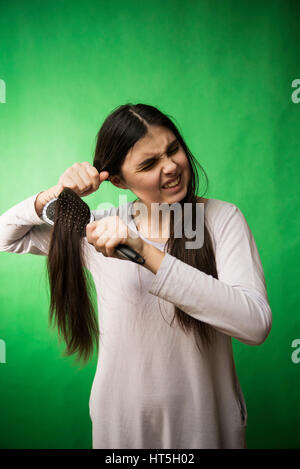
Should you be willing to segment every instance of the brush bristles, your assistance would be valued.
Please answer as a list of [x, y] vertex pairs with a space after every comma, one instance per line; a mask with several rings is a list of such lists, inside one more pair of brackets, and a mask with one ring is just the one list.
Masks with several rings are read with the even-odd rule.
[[90, 222], [91, 217], [91, 213], [88, 205], [72, 190], [66, 187], [60, 194], [57, 199], [55, 209], [55, 222], [58, 218], [63, 225], [66, 230], [70, 231], [74, 230], [83, 235], [86, 225]]

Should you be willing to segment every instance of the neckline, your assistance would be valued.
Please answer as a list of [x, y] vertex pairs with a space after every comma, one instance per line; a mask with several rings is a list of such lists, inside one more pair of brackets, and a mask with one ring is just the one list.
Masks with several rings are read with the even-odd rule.
[[[134, 201], [128, 203], [129, 207], [129, 212], [130, 220], [129, 224], [133, 227], [134, 231], [144, 240], [149, 243], [155, 245], [159, 247], [161, 247], [165, 246], [166, 242], [162, 243], [150, 240], [142, 235], [137, 228], [133, 215], [133, 205]], [[207, 205], [212, 199], [205, 198], [204, 206], [208, 206]]]
[[161, 243], [156, 241], [153, 241], [145, 237], [141, 234], [137, 228], [133, 215], [132, 210], [133, 212], [133, 205], [134, 201], [130, 202], [129, 203], [130, 208], [129, 206], [130, 223], [136, 233], [144, 240], [148, 243], [161, 247], [165, 246], [166, 242]]

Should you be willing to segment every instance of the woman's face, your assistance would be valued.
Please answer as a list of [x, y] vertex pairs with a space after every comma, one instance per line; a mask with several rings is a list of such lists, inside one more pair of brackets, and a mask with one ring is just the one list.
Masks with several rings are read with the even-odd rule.
[[[122, 166], [123, 182], [118, 176], [112, 176], [110, 179], [113, 184], [120, 188], [129, 189], [138, 197], [140, 201], [151, 207], [151, 203], [164, 203], [171, 204], [178, 202], [184, 198], [187, 192], [187, 188], [191, 173], [187, 156], [172, 131], [164, 127], [150, 126], [148, 133], [133, 146], [128, 153]], [[163, 187], [169, 182], [176, 180], [179, 175], [179, 183], [176, 187], [168, 189]]]

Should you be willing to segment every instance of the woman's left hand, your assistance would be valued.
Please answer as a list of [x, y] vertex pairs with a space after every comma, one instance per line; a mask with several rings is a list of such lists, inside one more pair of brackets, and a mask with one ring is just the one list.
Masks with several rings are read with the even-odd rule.
[[88, 224], [86, 227], [86, 231], [87, 241], [94, 246], [97, 251], [102, 253], [106, 257], [113, 257], [122, 260], [126, 260], [126, 259], [118, 255], [117, 251], [115, 251], [115, 247], [119, 244], [125, 244], [130, 247], [143, 257], [144, 244], [145, 245], [144, 241], [125, 224], [119, 216], [109, 216]]

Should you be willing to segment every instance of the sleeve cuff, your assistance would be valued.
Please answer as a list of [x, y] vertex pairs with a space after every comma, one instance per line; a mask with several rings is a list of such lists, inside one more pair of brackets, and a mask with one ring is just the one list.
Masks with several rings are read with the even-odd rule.
[[29, 209], [31, 213], [29, 213], [29, 214], [32, 219], [34, 223], [34, 224], [39, 225], [44, 224], [45, 222], [42, 218], [37, 215], [35, 208], [35, 201], [37, 197], [41, 192], [39, 192], [32, 196], [27, 199]]

